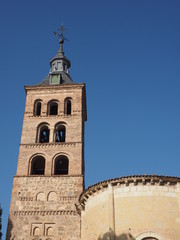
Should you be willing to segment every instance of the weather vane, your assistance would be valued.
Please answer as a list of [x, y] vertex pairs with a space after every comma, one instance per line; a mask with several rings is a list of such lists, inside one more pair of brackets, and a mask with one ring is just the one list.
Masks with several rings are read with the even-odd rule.
[[61, 28], [57, 28], [57, 31], [60, 31], [60, 33], [58, 32], [54, 32], [54, 35], [59, 37], [60, 39], [60, 43], [64, 43], [64, 40], [69, 41], [68, 39], [64, 37], [63, 32], [64, 30], [68, 30], [67, 29], [63, 27], [63, 23], [62, 22]]

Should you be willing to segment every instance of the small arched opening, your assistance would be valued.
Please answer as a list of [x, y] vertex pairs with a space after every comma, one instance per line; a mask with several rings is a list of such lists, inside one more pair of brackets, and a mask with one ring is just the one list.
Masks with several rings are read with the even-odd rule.
[[42, 103], [41, 102], [43, 101], [39, 100], [36, 100], [34, 104], [34, 116], [41, 116], [41, 105]]
[[58, 156], [55, 160], [54, 167], [54, 174], [57, 175], [67, 175], [68, 173], [69, 161], [67, 157], [63, 155], [60, 155], [62, 156]]
[[40, 130], [39, 139], [39, 143], [45, 143], [49, 142], [49, 130], [48, 126], [42, 126]]
[[70, 98], [66, 98], [64, 102], [64, 113], [67, 115], [71, 115], [72, 111], [72, 99]]
[[50, 101], [48, 104], [48, 115], [58, 115], [58, 101], [52, 100], [54, 101]]
[[30, 174], [33, 175], [44, 175], [45, 171], [45, 158], [41, 156], [37, 156], [33, 158], [31, 162], [31, 169]]
[[59, 124], [55, 126], [55, 142], [65, 142], [66, 136], [66, 128], [63, 124]]

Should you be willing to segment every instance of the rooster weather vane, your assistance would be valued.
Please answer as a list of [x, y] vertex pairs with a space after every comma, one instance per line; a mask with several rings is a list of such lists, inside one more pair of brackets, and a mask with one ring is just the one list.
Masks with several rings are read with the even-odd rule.
[[61, 28], [57, 28], [57, 31], [60, 31], [60, 33], [58, 32], [53, 32], [56, 37], [57, 35], [60, 39], [60, 43], [62, 43], [63, 45], [64, 41], [64, 40], [69, 41], [68, 39], [64, 37], [63, 32], [64, 30], [68, 30], [67, 29], [63, 27], [63, 23], [62, 22]]

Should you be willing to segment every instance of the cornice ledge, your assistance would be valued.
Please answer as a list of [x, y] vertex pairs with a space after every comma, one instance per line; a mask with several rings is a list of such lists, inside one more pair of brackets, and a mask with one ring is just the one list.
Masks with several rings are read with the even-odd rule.
[[79, 209], [83, 209], [85, 208], [85, 203], [88, 198], [101, 190], [102, 190], [108, 187], [108, 185], [111, 185], [113, 187], [117, 186], [121, 187], [125, 187], [130, 185], [131, 183], [131, 186], [135, 186], [139, 184], [144, 185], [160, 185], [158, 186], [165, 185], [169, 186], [171, 185], [173, 186], [179, 184], [180, 182], [180, 178], [178, 177], [167, 176], [155, 175], [131, 175], [133, 176], [128, 176], [117, 178], [106, 180], [93, 185], [88, 187], [80, 196], [79, 198], [79, 202], [81, 206], [81, 208], [79, 206]]
[[72, 88], [81, 88], [85, 87], [85, 83], [72, 83], [74, 84], [69, 84], [53, 85], [42, 85], [28, 86], [24, 86], [24, 88], [26, 92], [29, 91], [33, 90], [33, 91], [35, 90], [36, 91], [44, 89], [57, 89]]

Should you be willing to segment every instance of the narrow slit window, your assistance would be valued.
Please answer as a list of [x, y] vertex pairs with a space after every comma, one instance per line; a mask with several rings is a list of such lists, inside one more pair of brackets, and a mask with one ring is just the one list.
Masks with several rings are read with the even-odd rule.
[[71, 115], [71, 100], [69, 98], [67, 101], [67, 115]]
[[64, 110], [66, 115], [71, 115], [72, 109], [72, 105], [71, 101], [72, 103], [71, 99], [67, 98], [66, 100], [65, 98]]

